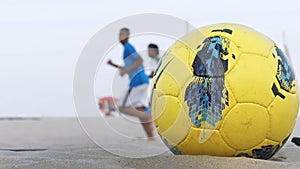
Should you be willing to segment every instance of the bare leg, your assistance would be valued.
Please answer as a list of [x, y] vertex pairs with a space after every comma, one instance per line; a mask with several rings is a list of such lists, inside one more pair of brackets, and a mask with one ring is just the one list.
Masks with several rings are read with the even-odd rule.
[[[140, 119], [142, 123], [141, 123], [148, 137], [149, 142], [150, 141], [154, 140], [153, 128], [153, 124], [152, 120], [147, 122], [142, 122], [142, 119]], [[145, 108], [143, 107], [140, 107], [136, 108], [137, 110], [144, 111]]]
[[119, 111], [125, 114], [138, 117], [142, 122], [151, 122], [152, 120], [151, 115], [147, 114], [144, 112], [131, 107], [127, 107], [119, 106]]
[[148, 137], [148, 140], [154, 140], [153, 130], [153, 126], [152, 117], [150, 114], [146, 114], [146, 113], [142, 111], [144, 111], [144, 107], [142, 107], [136, 108], [119, 106], [119, 111], [125, 114], [138, 117], [139, 118], [144, 129]]
[[153, 122], [148, 122], [144, 123], [141, 123], [147, 135], [149, 141], [156, 140], [154, 139], [153, 130]]

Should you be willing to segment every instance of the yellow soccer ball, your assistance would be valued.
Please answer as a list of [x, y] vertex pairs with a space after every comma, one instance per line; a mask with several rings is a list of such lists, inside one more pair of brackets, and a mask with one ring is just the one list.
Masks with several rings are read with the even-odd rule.
[[220, 156], [243, 156], [264, 159], [269, 159], [282, 147], [290, 135], [294, 127], [298, 111], [298, 88], [294, 72], [288, 57], [283, 53], [273, 41], [264, 35], [248, 27], [235, 24], [217, 24], [198, 29], [188, 34], [173, 44], [162, 58], [156, 71], [152, 84], [151, 106], [153, 119], [158, 132], [164, 142], [174, 154], [200, 154]]

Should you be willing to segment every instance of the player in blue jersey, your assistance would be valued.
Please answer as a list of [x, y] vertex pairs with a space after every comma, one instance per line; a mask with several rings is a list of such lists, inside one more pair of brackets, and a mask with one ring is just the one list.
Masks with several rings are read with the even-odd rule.
[[119, 39], [120, 43], [124, 46], [123, 58], [125, 65], [124, 67], [115, 65], [110, 61], [108, 63], [120, 69], [120, 75], [123, 76], [126, 74], [128, 74], [130, 80], [129, 87], [128, 91], [121, 97], [118, 103], [118, 107], [120, 112], [130, 115], [138, 117], [141, 121], [149, 140], [153, 140], [153, 132], [152, 119], [149, 107], [148, 91], [149, 81], [148, 77], [145, 73], [143, 65], [143, 60], [140, 55], [136, 52], [135, 48], [129, 43], [129, 36], [130, 32], [128, 28], [121, 28], [119, 35]]

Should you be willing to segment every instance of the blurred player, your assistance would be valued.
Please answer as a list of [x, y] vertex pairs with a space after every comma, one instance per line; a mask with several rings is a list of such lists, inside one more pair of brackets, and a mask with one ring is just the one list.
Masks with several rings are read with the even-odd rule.
[[123, 58], [125, 65], [124, 67], [114, 64], [110, 59], [107, 63], [111, 65], [120, 69], [120, 75], [123, 76], [126, 74], [128, 74], [130, 81], [129, 88], [127, 92], [122, 96], [118, 102], [118, 107], [120, 112], [126, 114], [138, 117], [141, 121], [144, 129], [145, 130], [149, 140], [153, 140], [153, 132], [152, 119], [149, 107], [148, 92], [149, 81], [148, 77], [145, 73], [144, 68], [142, 64], [143, 60], [132, 45], [128, 41], [130, 32], [128, 28], [122, 28], [119, 33], [119, 39], [120, 43], [124, 46]]

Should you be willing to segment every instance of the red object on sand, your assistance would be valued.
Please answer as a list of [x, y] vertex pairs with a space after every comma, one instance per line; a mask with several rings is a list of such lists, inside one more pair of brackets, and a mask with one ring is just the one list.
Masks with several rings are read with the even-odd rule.
[[118, 99], [111, 97], [102, 97], [104, 98], [100, 98], [98, 104], [100, 109], [104, 114], [106, 116], [112, 115], [111, 114], [112, 111], [116, 111], [116, 106], [115, 106]]

